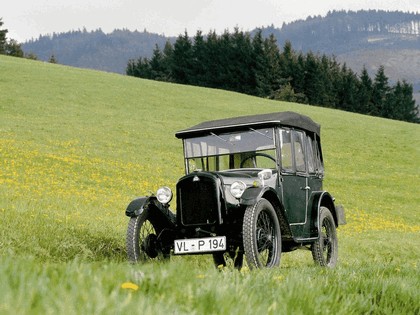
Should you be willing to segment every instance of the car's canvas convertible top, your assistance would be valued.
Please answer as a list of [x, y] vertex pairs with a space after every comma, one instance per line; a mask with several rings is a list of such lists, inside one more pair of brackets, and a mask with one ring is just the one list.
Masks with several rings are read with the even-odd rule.
[[286, 112], [280, 112], [264, 114], [237, 117], [203, 122], [187, 129], [179, 131], [175, 134], [177, 138], [185, 138], [198, 136], [204, 134], [209, 131], [220, 131], [239, 130], [247, 127], [251, 127], [255, 128], [259, 127], [276, 126], [283, 126], [294, 127], [316, 133], [320, 137], [320, 124], [315, 123], [310, 117], [293, 112], [288, 111]]

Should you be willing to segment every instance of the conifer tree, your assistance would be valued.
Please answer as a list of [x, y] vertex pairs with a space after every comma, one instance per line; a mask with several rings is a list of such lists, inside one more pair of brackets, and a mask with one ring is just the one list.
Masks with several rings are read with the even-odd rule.
[[10, 39], [10, 40], [6, 42], [5, 47], [5, 54], [10, 56], [19, 57], [24, 57], [24, 54], [20, 44], [15, 40], [14, 39]]
[[1, 17], [0, 20], [0, 54], [5, 54], [6, 50], [6, 37], [8, 30], [6, 29], [1, 29], [4, 23], [3, 22]]
[[266, 57], [263, 45], [262, 32], [261, 30], [257, 30], [259, 31], [255, 34], [252, 42], [254, 59], [255, 61], [254, 67], [255, 84], [256, 82], [255, 88], [255, 92], [251, 90], [251, 94], [263, 97], [270, 94], [270, 83], [268, 82], [269, 72], [269, 66], [268, 61]]
[[267, 81], [269, 88], [268, 94], [264, 96], [270, 95], [280, 86], [285, 82], [282, 78], [280, 63], [280, 53], [278, 48], [277, 41], [272, 33], [269, 38], [265, 39], [264, 44], [264, 51], [268, 66], [267, 77]]
[[413, 87], [405, 81], [402, 82], [398, 81], [396, 85], [392, 89], [387, 106], [391, 107], [390, 108], [390, 113], [392, 110], [392, 116], [388, 117], [392, 119], [401, 120], [411, 122], [420, 122], [418, 109], [412, 96], [413, 94]]
[[193, 51], [192, 56], [191, 84], [201, 86], [207, 86], [206, 77], [207, 77], [206, 72], [209, 67], [208, 60], [206, 57], [206, 47], [204, 38], [201, 31], [197, 31], [197, 32], [194, 38], [192, 50]]
[[234, 90], [242, 93], [251, 94], [255, 89], [255, 77], [254, 70], [255, 62], [253, 53], [253, 49], [251, 39], [249, 34], [239, 30], [238, 28], [235, 28], [234, 32], [231, 37], [230, 58], [230, 62], [232, 66], [230, 71], [235, 75], [235, 81]]
[[306, 56], [304, 72], [305, 75], [304, 80], [304, 84], [305, 94], [308, 98], [309, 104], [316, 105], [323, 105], [322, 101], [325, 93], [324, 87], [322, 83], [322, 78], [321, 80], [322, 75], [320, 67], [320, 63], [316, 55], [311, 52], [309, 52]]
[[169, 40], [167, 40], [164, 47], [163, 51], [162, 68], [165, 74], [165, 81], [169, 82], [173, 82], [172, 69], [173, 50], [173, 46]]
[[189, 84], [191, 80], [192, 62], [192, 58], [193, 54], [191, 41], [188, 36], [187, 31], [185, 31], [184, 35], [180, 35], [175, 42], [172, 57], [172, 72], [174, 80], [178, 83], [185, 84]]
[[157, 44], [156, 43], [153, 53], [152, 57], [149, 62], [151, 74], [151, 78], [154, 80], [163, 81], [166, 79], [166, 74], [163, 67], [164, 62], [163, 61], [163, 55], [159, 48]]
[[358, 97], [357, 96], [358, 103], [357, 112], [365, 114], [369, 114], [369, 113], [373, 112], [372, 94], [373, 92], [373, 84], [371, 79], [365, 66], [364, 66], [361, 73], [360, 80], [359, 88], [357, 93]]
[[373, 107], [371, 113], [372, 115], [377, 116], [384, 117], [388, 117], [390, 113], [388, 113], [389, 109], [385, 106], [389, 96], [390, 88], [388, 83], [388, 79], [385, 74], [384, 68], [385, 67], [381, 65], [378, 70], [375, 77], [373, 84], [372, 97], [372, 103]]

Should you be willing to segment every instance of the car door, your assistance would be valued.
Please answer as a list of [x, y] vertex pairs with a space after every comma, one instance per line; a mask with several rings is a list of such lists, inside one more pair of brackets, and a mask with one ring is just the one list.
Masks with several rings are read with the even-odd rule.
[[280, 129], [281, 164], [283, 196], [283, 203], [290, 226], [294, 237], [299, 238], [303, 237], [304, 227], [307, 221], [307, 207], [310, 190], [307, 173], [305, 153], [305, 140], [303, 131], [287, 129]]

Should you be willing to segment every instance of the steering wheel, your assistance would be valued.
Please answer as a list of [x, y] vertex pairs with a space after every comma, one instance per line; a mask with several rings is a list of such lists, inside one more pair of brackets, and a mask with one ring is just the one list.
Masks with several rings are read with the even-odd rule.
[[275, 162], [276, 162], [275, 158], [268, 154], [259, 152], [260, 153], [254, 153], [251, 155], [243, 159], [240, 164], [240, 168], [242, 168], [246, 161], [252, 158], [253, 159], [253, 163], [255, 168], [257, 167], [255, 157], [260, 156], [268, 158]]

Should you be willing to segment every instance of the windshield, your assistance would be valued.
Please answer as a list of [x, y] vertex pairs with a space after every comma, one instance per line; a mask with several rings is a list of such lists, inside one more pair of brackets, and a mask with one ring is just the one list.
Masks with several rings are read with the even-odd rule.
[[215, 133], [211, 132], [206, 136], [187, 139], [184, 140], [184, 147], [188, 173], [196, 170], [211, 171], [216, 171], [243, 168], [276, 168], [275, 145], [273, 128], [253, 129], [251, 128], [247, 130], [233, 133]]

